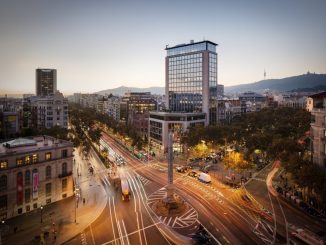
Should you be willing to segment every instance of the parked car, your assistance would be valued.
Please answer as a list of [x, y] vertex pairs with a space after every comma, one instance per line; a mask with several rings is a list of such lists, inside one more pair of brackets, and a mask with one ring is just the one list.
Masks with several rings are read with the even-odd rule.
[[199, 174], [198, 179], [199, 180], [205, 183], [211, 183], [211, 176], [207, 174], [202, 172], [202, 173]]

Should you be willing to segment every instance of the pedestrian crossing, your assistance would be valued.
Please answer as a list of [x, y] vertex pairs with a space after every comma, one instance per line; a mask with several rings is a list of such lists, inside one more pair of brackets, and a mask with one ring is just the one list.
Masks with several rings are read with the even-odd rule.
[[[185, 228], [190, 226], [194, 224], [198, 219], [198, 214], [196, 210], [191, 206], [187, 203], [187, 211], [179, 216], [173, 217], [168, 217], [158, 216], [159, 220], [164, 224], [172, 228]], [[148, 198], [147, 203], [149, 207], [153, 207], [152, 206], [156, 201], [161, 200], [166, 196], [166, 188], [162, 188], [157, 191], [151, 194]]]
[[139, 180], [140, 180], [143, 185], [144, 186], [145, 186], [151, 183], [151, 181], [143, 176], [138, 174], [136, 175]]
[[83, 245], [87, 245], [87, 243], [86, 234], [84, 233], [82, 233], [80, 234], [81, 238], [81, 244]]
[[150, 167], [160, 171], [162, 172], [166, 172], [167, 171], [167, 167], [166, 166], [162, 166], [156, 163], [152, 163], [152, 164], [147, 165], [150, 166]]
[[224, 196], [218, 189], [211, 185], [206, 185], [191, 178], [183, 178], [181, 182], [182, 183], [188, 185], [189, 185], [200, 190], [205, 193], [204, 196], [207, 200], [215, 200], [219, 202], [221, 205], [224, 201], [221, 199], [225, 197]]

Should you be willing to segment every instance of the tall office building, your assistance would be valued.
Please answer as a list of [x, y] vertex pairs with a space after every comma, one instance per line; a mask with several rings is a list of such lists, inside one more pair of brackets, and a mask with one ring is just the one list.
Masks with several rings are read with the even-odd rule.
[[169, 110], [168, 112], [150, 112], [149, 125], [149, 138], [151, 147], [162, 150], [166, 153], [168, 144], [168, 133], [173, 131], [173, 151], [184, 151], [181, 141], [182, 136], [188, 129], [197, 125], [205, 125], [217, 123], [217, 57], [216, 48], [217, 44], [209, 41], [194, 42], [192, 41], [188, 44], [183, 44], [172, 47], [166, 47], [167, 55], [165, 59], [166, 77], [166, 105]]
[[206, 113], [206, 124], [215, 124], [217, 121], [217, 57], [216, 48], [217, 44], [209, 41], [194, 42], [192, 41], [188, 44], [183, 44], [172, 47], [167, 47], [166, 66], [166, 84], [167, 106], [171, 112], [187, 112], [189, 113], [202, 112]]
[[52, 95], [56, 92], [57, 88], [57, 73], [56, 69], [42, 69], [38, 68], [40, 69], [36, 69], [36, 96], [47, 96]]

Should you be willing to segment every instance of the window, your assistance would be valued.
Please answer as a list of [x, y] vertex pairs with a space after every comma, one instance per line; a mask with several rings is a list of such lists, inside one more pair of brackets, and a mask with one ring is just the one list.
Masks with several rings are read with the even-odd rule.
[[25, 156], [25, 164], [30, 164], [31, 162], [31, 157], [29, 156]]
[[0, 165], [0, 169], [7, 169], [8, 167], [8, 161], [6, 160], [1, 160]]
[[3, 195], [1, 196], [0, 197], [0, 210], [7, 210], [7, 195]]
[[62, 165], [62, 175], [68, 174], [67, 173], [67, 164], [65, 161]]
[[50, 204], [51, 202], [51, 198], [47, 199], [46, 200], [46, 204]]
[[38, 159], [38, 155], [37, 154], [33, 154], [32, 157], [32, 161], [33, 163], [37, 163]]
[[46, 169], [46, 179], [52, 178], [51, 177], [51, 166], [47, 166]]
[[46, 192], [46, 196], [51, 196], [52, 191], [52, 187], [51, 183], [47, 183], [45, 186]]
[[30, 170], [26, 170], [25, 175], [25, 185], [30, 185], [30, 179], [31, 181], [30, 174]]
[[67, 179], [62, 179], [62, 192], [66, 191], [67, 189]]
[[29, 203], [31, 198], [31, 190], [32, 189], [28, 188], [26, 189], [25, 190], [25, 203]]
[[37, 209], [38, 206], [37, 203], [34, 203], [33, 205], [33, 209]]
[[45, 159], [46, 161], [51, 160], [51, 152], [47, 152], [45, 155]]
[[22, 208], [19, 208], [17, 211], [18, 214], [22, 214]]
[[30, 210], [30, 205], [26, 205], [26, 212], [29, 212]]
[[63, 150], [62, 151], [62, 156], [63, 158], [68, 157], [68, 151], [69, 150], [65, 149]]
[[21, 166], [23, 163], [23, 159], [19, 158], [16, 159], [16, 164], [17, 166]]
[[6, 190], [7, 188], [7, 176], [6, 175], [2, 175], [0, 178], [0, 191]]

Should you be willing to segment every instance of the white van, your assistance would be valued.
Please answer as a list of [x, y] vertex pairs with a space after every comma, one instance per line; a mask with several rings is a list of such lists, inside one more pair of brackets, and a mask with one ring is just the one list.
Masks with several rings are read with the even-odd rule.
[[199, 174], [198, 179], [199, 180], [205, 183], [210, 183], [211, 181], [211, 176], [207, 174], [202, 172], [202, 173]]

